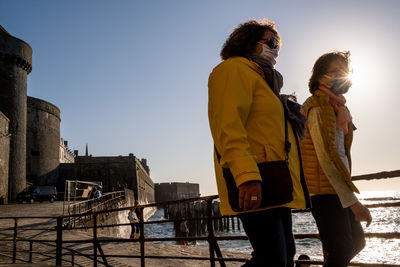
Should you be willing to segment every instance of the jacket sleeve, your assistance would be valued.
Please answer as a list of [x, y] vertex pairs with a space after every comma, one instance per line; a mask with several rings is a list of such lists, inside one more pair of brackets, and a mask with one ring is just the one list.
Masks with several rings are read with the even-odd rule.
[[310, 110], [308, 117], [309, 128], [311, 137], [314, 145], [318, 160], [322, 169], [328, 180], [338, 195], [343, 208], [346, 208], [356, 203], [358, 200], [346, 182], [345, 179], [340, 172], [335, 166], [335, 164], [331, 160], [327, 148], [328, 146], [323, 134], [322, 129], [321, 109], [317, 107]]
[[251, 153], [247, 137], [247, 132], [245, 127], [252, 105], [254, 81], [253, 82], [247, 66], [241, 66], [239, 63], [231, 62], [228, 64], [223, 64], [216, 68], [210, 76], [209, 81], [209, 118], [210, 126], [215, 145], [221, 156], [220, 165], [224, 167], [229, 167], [235, 179], [237, 186], [249, 181], [261, 179], [255, 158]]

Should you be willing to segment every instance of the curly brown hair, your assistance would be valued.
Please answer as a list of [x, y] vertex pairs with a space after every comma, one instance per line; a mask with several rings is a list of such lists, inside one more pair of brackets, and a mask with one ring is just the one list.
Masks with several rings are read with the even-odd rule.
[[312, 94], [318, 89], [319, 83], [319, 79], [324, 75], [328, 73], [328, 70], [332, 62], [339, 61], [341, 61], [348, 66], [349, 66], [350, 62], [350, 52], [348, 51], [336, 51], [324, 54], [317, 59], [313, 67], [311, 76], [308, 84], [310, 93]]
[[236, 56], [248, 57], [254, 53], [257, 44], [263, 37], [264, 33], [268, 30], [274, 33], [279, 45], [281, 44], [279, 34], [275, 27], [275, 23], [267, 19], [262, 19], [260, 20], [250, 20], [246, 22], [241, 24], [233, 31], [225, 42], [222, 48], [220, 55], [223, 60], [225, 60], [231, 57]]

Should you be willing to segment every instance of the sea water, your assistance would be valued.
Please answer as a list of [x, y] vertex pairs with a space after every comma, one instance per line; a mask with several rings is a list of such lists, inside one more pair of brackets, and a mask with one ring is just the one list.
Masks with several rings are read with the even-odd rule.
[[[366, 247], [352, 260], [357, 262], [372, 263], [400, 264], [400, 239], [366, 238]], [[400, 233], [400, 207], [384, 207], [382, 208], [369, 208], [373, 219], [371, 225], [366, 229], [365, 222], [361, 222], [366, 233], [390, 233], [395, 232]], [[358, 197], [363, 204], [370, 204], [394, 202], [400, 200], [400, 192], [394, 191], [368, 191], [361, 193]], [[307, 254], [314, 260], [321, 260], [323, 259], [321, 242], [317, 239], [307, 238], [309, 239], [296, 239], [296, 257], [301, 254]], [[318, 233], [315, 222], [310, 212], [304, 213], [293, 213], [293, 230], [294, 234], [312, 234]], [[163, 223], [161, 224], [150, 224], [145, 226], [145, 233], [146, 237], [175, 237], [173, 223]], [[250, 253], [252, 250], [250, 243], [246, 240], [230, 240], [228, 241], [218, 241], [220, 248], [231, 250]], [[234, 230], [219, 232], [214, 233], [220, 236], [230, 236], [245, 235], [242, 227], [241, 230]], [[150, 220], [161, 220], [163, 215], [163, 210], [158, 210]], [[195, 246], [204, 247], [208, 247], [207, 242], [202, 241], [198, 241]], [[375, 199], [377, 198], [386, 198], [385, 200]], [[373, 200], [366, 200], [369, 198], [376, 198]], [[393, 198], [394, 200], [388, 199]]]

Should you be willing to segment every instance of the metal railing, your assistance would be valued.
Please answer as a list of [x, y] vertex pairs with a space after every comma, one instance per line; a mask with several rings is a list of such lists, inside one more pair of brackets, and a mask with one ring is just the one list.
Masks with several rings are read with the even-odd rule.
[[[71, 205], [68, 215], [56, 217], [43, 216], [7, 217], [0, 217], [0, 220], [12, 220], [11, 226], [0, 231], [7, 238], [0, 238], [0, 246], [11, 242], [9, 254], [0, 251], [0, 257], [10, 258], [12, 263], [20, 262], [33, 262], [34, 256], [39, 256], [47, 260], [55, 260], [56, 265], [60, 266], [64, 263], [80, 266], [87, 266], [87, 264], [81, 265], [77, 259], [83, 258], [97, 266], [98, 264], [110, 266], [109, 261], [115, 258], [134, 258], [140, 260], [140, 265], [144, 267], [147, 259], [172, 259], [209, 261], [212, 267], [217, 263], [221, 266], [225, 266], [225, 262], [245, 262], [245, 258], [229, 258], [223, 257], [217, 241], [232, 240], [247, 240], [247, 236], [218, 236], [214, 231], [213, 221], [223, 218], [233, 218], [237, 216], [214, 216], [213, 211], [213, 203], [219, 196], [211, 196], [136, 206], [141, 214], [139, 222], [140, 235], [139, 239], [105, 238], [99, 240], [98, 235], [99, 228], [130, 226], [130, 223], [125, 223], [98, 225], [98, 219], [103, 213], [122, 212], [132, 207], [116, 208], [110, 209], [106, 203], [120, 199], [124, 196], [120, 195], [103, 199], [105, 203], [96, 203], [88, 210], [88, 201], [84, 201]], [[143, 210], [149, 208], [186, 203], [198, 201], [206, 201], [206, 217], [184, 218], [189, 221], [206, 220], [207, 224], [207, 236], [155, 238], [146, 238], [144, 229], [145, 225], [182, 221], [182, 219], [150, 221], [144, 221]], [[147, 255], [145, 248], [145, 243], [150, 242], [185, 241], [197, 241], [202, 240], [208, 243], [208, 257]], [[140, 248], [139, 255], [113, 254], [105, 254], [101, 245], [110, 243], [139, 243]], [[65, 231], [92, 229], [92, 238], [82, 239], [66, 239], [64, 235]], [[400, 232], [388, 232], [386, 233], [365, 233], [366, 238], [400, 239]], [[17, 223], [26, 219], [49, 220], [45, 222], [51, 224], [51, 228], [42, 228], [43, 223], [38, 223], [40, 228], [33, 227], [29, 228], [25, 225]], [[19, 233], [27, 231], [39, 231], [56, 234], [48, 238], [25, 238]], [[352, 262], [348, 266], [400, 267], [400, 264], [385, 264]], [[71, 244], [92, 244], [92, 253], [84, 253], [67, 246]], [[370, 208], [387, 207], [400, 207], [400, 201], [391, 203], [373, 204], [365, 205]], [[295, 234], [295, 239], [314, 238], [319, 239], [319, 234]], [[378, 173], [381, 177], [398, 177], [399, 171]], [[87, 225], [80, 223], [70, 223], [67, 228], [63, 220], [74, 222], [81, 222], [91, 217], [92, 225]], [[322, 265], [323, 261], [305, 260], [299, 260], [295, 262]], [[51, 249], [46, 251], [34, 250], [35, 246], [45, 246]], [[293, 210], [293, 213], [304, 212], [309, 212], [309, 210]], [[28, 254], [27, 260], [22, 257], [23, 252]], [[376, 179], [370, 175], [366, 179]], [[10, 231], [8, 235], [3, 231]], [[21, 245], [26, 243], [25, 247]]]
[[[109, 266], [108, 260], [115, 258], [135, 258], [140, 259], [141, 266], [145, 266], [145, 259], [161, 259], [206, 260], [210, 262], [210, 266], [214, 266], [218, 262], [221, 266], [225, 266], [225, 262], [235, 261], [244, 262], [245, 258], [224, 258], [218, 245], [218, 241], [229, 240], [247, 240], [247, 236], [218, 236], [214, 233], [213, 220], [221, 218], [230, 218], [236, 216], [213, 216], [212, 211], [212, 202], [218, 198], [218, 196], [210, 196], [205, 197], [137, 206], [141, 214], [140, 218], [144, 218], [143, 217], [143, 209], [152, 207], [198, 201], [206, 201], [207, 205], [207, 217], [189, 218], [185, 220], [207, 220], [207, 226], [208, 232], [207, 236], [163, 238], [145, 238], [144, 226], [149, 224], [173, 222], [181, 220], [174, 220], [144, 221], [140, 219], [139, 224], [140, 234], [139, 239], [106, 238], [99, 241], [98, 236], [98, 229], [97, 218], [102, 214], [108, 212], [118, 212], [128, 210], [130, 207], [107, 210], [93, 211], [90, 215], [93, 216], [93, 225], [88, 228], [93, 228], [93, 237], [90, 239], [83, 239], [67, 240], [63, 239], [63, 231], [82, 229], [87, 227], [73, 227], [66, 229], [63, 225], [64, 218], [74, 218], [83, 216], [87, 216], [90, 214], [79, 214], [56, 217], [0, 217], [0, 220], [14, 219], [14, 226], [7, 229], [13, 231], [12, 238], [4, 239], [0, 239], [0, 242], [12, 242], [12, 255], [9, 256], [14, 264], [17, 261], [32, 262], [34, 255], [45, 255], [49, 258], [53, 258], [57, 266], [61, 266], [63, 262], [80, 265], [76, 260], [77, 257], [83, 257], [93, 262], [93, 266], [102, 265]], [[191, 241], [203, 240], [208, 242], [209, 248], [209, 257], [147, 255], [145, 252], [145, 242], [182, 241], [184, 240]], [[56, 220], [56, 224], [51, 228], [33, 228], [29, 230], [56, 231], [56, 239], [37, 239], [18, 237], [19, 229], [26, 229], [18, 225], [18, 221], [25, 219], [43, 219]], [[140, 245], [140, 255], [104, 254], [101, 243], [116, 243], [137, 241]], [[89, 243], [93, 245], [93, 253], [84, 253], [65, 247], [68, 244], [81, 244], [85, 244]], [[373, 237], [394, 239], [400, 239], [400, 233], [366, 233], [367, 238]], [[45, 244], [55, 250], [45, 253], [33, 250], [34, 244]], [[372, 266], [399, 267], [400, 265], [368, 263], [352, 263], [348, 266]], [[400, 207], [400, 202], [393, 203], [366, 205], [371, 208], [384, 206], [387, 207]], [[319, 238], [319, 234], [296, 234], [295, 239], [312, 238]], [[103, 228], [109, 227], [130, 226], [129, 222], [122, 224], [110, 224], [100, 226]], [[29, 243], [29, 249], [19, 250], [17, 245], [24, 242]], [[17, 252], [25, 252], [29, 254], [28, 259], [17, 258]], [[298, 261], [305, 263], [322, 265], [322, 261]], [[307, 210], [295, 210], [292, 212], [307, 212]]]
[[[68, 216], [64, 217], [69, 219], [63, 223], [68, 223], [68, 227], [73, 228], [79, 225], [86, 225], [86, 223], [92, 219], [92, 214], [97, 211], [108, 210], [116, 203], [124, 199], [125, 195], [125, 191], [117, 191], [105, 193], [100, 197], [67, 204], [67, 208], [66, 211]], [[72, 215], [83, 215], [76, 217], [70, 215]]]

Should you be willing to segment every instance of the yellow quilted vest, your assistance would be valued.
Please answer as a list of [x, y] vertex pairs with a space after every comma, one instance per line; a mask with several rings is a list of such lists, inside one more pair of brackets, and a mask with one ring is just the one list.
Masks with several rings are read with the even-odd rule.
[[[353, 191], [359, 193], [359, 191], [351, 180], [351, 175], [341, 159], [335, 148], [335, 136], [336, 118], [335, 113], [332, 107], [329, 103], [329, 96], [319, 90], [316, 90], [313, 96], [309, 97], [304, 103], [302, 112], [307, 117], [310, 110], [314, 107], [320, 107], [322, 110], [322, 123], [323, 135], [327, 141], [329, 154], [335, 165], [345, 178], [346, 182]], [[314, 146], [309, 131], [308, 126], [306, 126], [306, 136], [301, 145], [301, 149], [304, 173], [306, 181], [310, 194], [318, 195], [325, 194], [337, 194], [328, 180], [319, 164]], [[353, 136], [354, 126], [351, 121], [348, 126], [349, 131], [345, 136], [345, 151], [349, 161], [349, 165], [351, 170], [351, 159], [350, 152]]]

